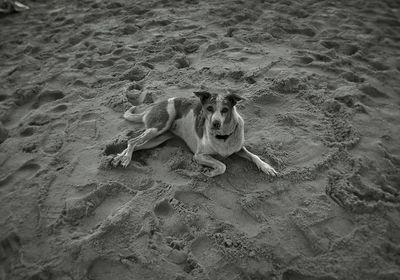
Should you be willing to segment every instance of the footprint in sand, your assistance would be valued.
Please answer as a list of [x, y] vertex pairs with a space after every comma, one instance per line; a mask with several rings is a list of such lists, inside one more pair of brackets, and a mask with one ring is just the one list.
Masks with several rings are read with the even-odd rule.
[[174, 213], [174, 209], [167, 199], [165, 199], [157, 203], [154, 209], [154, 213], [158, 216], [163, 217], [167, 217], [173, 214]]
[[73, 138], [80, 139], [80, 141], [90, 141], [94, 139], [98, 136], [98, 123], [97, 125], [98, 120], [101, 120], [101, 116], [99, 114], [95, 113], [87, 113], [83, 115], [82, 115], [79, 121], [75, 122], [76, 123], [71, 124], [69, 136]]
[[320, 44], [324, 47], [328, 49], [338, 49], [340, 45], [338, 45], [340, 44], [334, 41], [321, 41]]
[[40, 169], [40, 165], [38, 164], [33, 160], [30, 160], [26, 162], [20, 167], [15, 171], [9, 173], [1, 178], [0, 179], [0, 189], [6, 186], [13, 186], [22, 181], [30, 178]]
[[36, 127], [32, 126], [28, 126], [24, 128], [19, 132], [20, 136], [25, 137], [32, 136], [36, 131]]
[[89, 89], [85, 89], [85, 90], [81, 92], [79, 96], [83, 99], [86, 100], [92, 99], [97, 96], [97, 92], [94, 90]]
[[67, 125], [64, 123], [60, 123], [52, 126], [49, 133], [44, 138], [42, 142], [42, 150], [46, 153], [50, 154], [54, 154], [58, 152], [62, 147], [64, 143], [64, 140], [66, 136], [65, 129]]
[[170, 203], [168, 200], [163, 200], [157, 203], [154, 209], [154, 212], [158, 218], [158, 219], [162, 221], [163, 227], [163, 232], [169, 236], [172, 236], [178, 238], [184, 235], [189, 232], [189, 227], [185, 220], [181, 218], [187, 214], [187, 208], [181, 206], [176, 199], [172, 199]]
[[337, 51], [342, 54], [347, 56], [351, 56], [355, 54], [359, 51], [359, 47], [355, 45], [347, 44], [343, 44], [342, 46], [341, 44]]
[[65, 97], [65, 95], [62, 91], [58, 90], [46, 90], [42, 92], [36, 97], [36, 99], [34, 103], [33, 103], [32, 107], [36, 109], [43, 105], [43, 104], [55, 101], [61, 99]]
[[281, 103], [285, 102], [285, 99], [278, 95], [273, 92], [269, 91], [259, 91], [254, 94], [252, 98], [252, 101], [257, 104], [271, 106], [269, 105], [277, 106]]
[[333, 41], [321, 41], [320, 44], [326, 48], [329, 49], [334, 49], [339, 53], [347, 56], [351, 56], [355, 54], [359, 51], [359, 47], [354, 45], [348, 44], [344, 44]]
[[0, 144], [4, 142], [9, 136], [9, 132], [7, 128], [5, 127], [4, 126], [0, 120]]
[[399, 71], [400, 73], [400, 59], [397, 59], [397, 60], [394, 65], [398, 72]]
[[19, 259], [20, 257], [21, 240], [18, 234], [11, 232], [1, 238], [0, 243], [0, 279], [10, 279], [13, 277], [9, 274], [13, 274], [12, 270], [13, 266], [10, 265], [10, 261], [12, 264], [12, 260]]
[[195, 257], [201, 266], [207, 269], [212, 267], [222, 259], [222, 255], [221, 257], [216, 249], [215, 250], [216, 246], [213, 240], [206, 236], [200, 236], [193, 241], [190, 247], [190, 250]]
[[158, 219], [160, 226], [161, 224], [160, 231], [162, 235], [167, 236], [165, 242], [166, 240], [165, 252], [169, 261], [182, 266], [185, 271], [190, 272], [195, 266], [190, 266], [190, 260], [188, 260], [187, 243], [186, 239], [190, 231], [189, 224], [189, 220], [194, 218], [188, 218], [193, 215], [193, 212], [183, 207], [174, 199], [168, 200], [167, 198], [157, 202], [153, 210]]
[[84, 114], [83, 114], [80, 119], [81, 121], [86, 122], [84, 121], [89, 121], [99, 119], [101, 118], [99, 114], [97, 113], [89, 112]]
[[390, 67], [384, 64], [383, 62], [375, 60], [368, 60], [367, 62], [372, 69], [376, 71], [385, 71], [389, 69]]
[[312, 57], [308, 56], [297, 56], [299, 57], [295, 57], [295, 59], [298, 63], [306, 65], [311, 63], [315, 60]]
[[49, 112], [55, 113], [59, 114], [64, 112], [68, 109], [68, 105], [70, 104], [60, 104], [58, 105], [57, 105], [52, 108], [51, 108]]
[[354, 228], [353, 222], [349, 219], [344, 218], [344, 215], [340, 208], [332, 204], [325, 195], [322, 195], [317, 198], [316, 196], [313, 200], [306, 201], [305, 205], [294, 210], [289, 215], [291, 220], [302, 233], [308, 242], [314, 253], [319, 254], [328, 251], [332, 243], [350, 233], [351, 233]]
[[[123, 205], [129, 201], [136, 193], [136, 191], [130, 189], [125, 186], [115, 182], [111, 183], [103, 184], [100, 185], [94, 184], [87, 185], [89, 189], [95, 189], [80, 197], [72, 198], [68, 199], [65, 206], [66, 218], [68, 221], [74, 224], [83, 218], [83, 227], [88, 230], [94, 227]], [[81, 189], [85, 189], [84, 185]]]
[[91, 32], [89, 31], [91, 30], [85, 30], [87, 31], [83, 31], [77, 34], [76, 33], [67, 39], [66, 44], [67, 47], [71, 47], [76, 45], [78, 44], [85, 39], [87, 39]]
[[360, 90], [364, 93], [370, 97], [375, 98], [388, 98], [388, 95], [385, 93], [381, 91], [370, 85], [364, 85], [360, 87]]
[[338, 280], [338, 278], [328, 275], [322, 275], [320, 276], [312, 275], [300, 272], [296, 270], [291, 269], [287, 269], [289, 270], [284, 271], [282, 275], [282, 280]]
[[316, 62], [325, 63], [330, 62], [333, 60], [329, 56], [322, 54], [314, 52], [299, 52], [299, 56], [295, 56], [294, 59], [296, 62], [305, 65], [310, 64], [315, 61]]
[[42, 126], [46, 125], [52, 121], [53, 117], [50, 115], [46, 113], [37, 113], [31, 116], [28, 114], [27, 116], [29, 117], [23, 117], [28, 121], [28, 125], [33, 126]]
[[310, 52], [310, 55], [312, 55], [316, 61], [325, 62], [330, 62], [332, 59], [328, 56], [322, 54], [316, 53], [314, 53]]
[[284, 28], [285, 31], [290, 34], [297, 34], [306, 36], [310, 37], [314, 37], [316, 35], [316, 31], [314, 30], [310, 27], [305, 27], [301, 28], [295, 27], [291, 27], [289, 28]]
[[21, 242], [20, 238], [16, 233], [12, 232], [5, 237], [0, 240], [0, 260], [2, 260], [6, 259], [11, 255], [19, 251], [19, 249], [21, 246]]
[[260, 230], [257, 221], [243, 209], [237, 201], [238, 197], [234, 194], [228, 192], [217, 187], [209, 187], [208, 193], [210, 193], [210, 197], [205, 196], [203, 193], [191, 191], [177, 191], [175, 194], [175, 199], [191, 206], [199, 207], [204, 215], [215, 218], [221, 221], [224, 221], [234, 226], [239, 231], [251, 236], [255, 236]]
[[9, 98], [9, 96], [5, 94], [0, 94], [0, 102], [1, 102]]
[[[117, 279], [126, 280], [159, 279], [163, 279], [161, 270], [158, 275], [155, 269], [148, 268], [141, 264], [130, 261], [129, 264], [125, 264], [119, 261], [105, 258], [98, 258], [93, 261], [89, 266], [87, 273], [87, 278], [93, 280], [108, 280], [112, 277], [117, 277]], [[134, 260], [133, 258], [128, 260]]]
[[346, 80], [350, 82], [357, 83], [361, 83], [365, 81], [365, 79], [364, 78], [357, 75], [352, 72], [346, 72], [341, 75], [345, 80]]

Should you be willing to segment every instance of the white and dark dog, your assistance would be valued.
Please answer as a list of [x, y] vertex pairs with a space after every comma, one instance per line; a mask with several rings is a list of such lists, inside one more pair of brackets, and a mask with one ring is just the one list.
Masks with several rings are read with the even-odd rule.
[[140, 112], [135, 106], [129, 109], [124, 115], [125, 119], [136, 122], [143, 122], [146, 129], [142, 134], [135, 138], [128, 140], [128, 147], [113, 159], [112, 163], [115, 167], [120, 164], [125, 167], [129, 165], [134, 151], [152, 148], [157, 146], [176, 135], [183, 139], [194, 154], [193, 159], [200, 164], [212, 168], [204, 175], [212, 177], [225, 173], [226, 165], [211, 156], [217, 155], [227, 157], [235, 153], [240, 156], [251, 161], [264, 173], [274, 176], [278, 174], [270, 165], [263, 161], [256, 155], [248, 151], [244, 146], [244, 121], [237, 111], [235, 106], [242, 98], [235, 94], [222, 95], [205, 91], [193, 92], [198, 98], [188, 98], [176, 97], [150, 105]]

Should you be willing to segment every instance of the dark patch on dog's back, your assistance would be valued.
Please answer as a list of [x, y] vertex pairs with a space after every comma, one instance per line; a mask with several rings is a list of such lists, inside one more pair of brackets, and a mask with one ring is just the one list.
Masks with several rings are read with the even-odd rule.
[[205, 121], [206, 119], [203, 113], [202, 109], [202, 105], [199, 103], [194, 109], [194, 115], [196, 116], [195, 125], [195, 129], [196, 133], [200, 139], [203, 137]]
[[175, 119], [179, 119], [188, 114], [190, 110], [200, 104], [200, 103], [197, 99], [179, 98], [179, 97], [174, 99], [174, 103], [176, 114], [176, 115]]
[[169, 115], [167, 109], [168, 104], [168, 100], [158, 102], [151, 105], [151, 108], [149, 113], [146, 119], [147, 128], [157, 128], [158, 130], [162, 130], [166, 125], [169, 119]]
[[205, 118], [203, 115], [202, 110], [202, 106], [201, 102], [197, 99], [181, 98], [174, 98], [174, 103], [176, 111], [176, 119], [179, 119], [186, 115], [193, 109], [194, 114], [195, 118], [195, 128], [196, 134], [200, 137], [198, 138], [202, 138], [204, 129]]
[[217, 101], [218, 96], [219, 95], [215, 93], [211, 93], [209, 98], [203, 102], [205, 103], [203, 104], [198, 104], [200, 105], [195, 107], [194, 113], [196, 117], [195, 126], [195, 130], [197, 134], [200, 139], [203, 137], [205, 126], [206, 116], [203, 110], [203, 108], [207, 107], [210, 103], [211, 104], [215, 105]]

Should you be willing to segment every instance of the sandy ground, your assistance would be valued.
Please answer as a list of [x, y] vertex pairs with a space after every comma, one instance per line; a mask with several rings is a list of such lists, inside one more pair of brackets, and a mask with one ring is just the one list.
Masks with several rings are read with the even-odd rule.
[[[339, 279], [400, 279], [400, 4], [397, 0], [375, 1], [202, 1], [198, 0], [176, 1], [37, 1], [24, 1], [32, 10], [0, 17], [0, 191], [0, 279], [226, 279], [334, 280]], [[201, 174], [202, 168], [192, 161], [192, 154], [181, 140], [174, 139], [153, 150], [136, 152], [129, 168], [108, 168], [108, 162], [142, 126], [122, 120], [122, 112], [132, 104], [148, 103], [174, 96], [189, 96], [202, 87], [230, 90], [248, 99], [237, 107], [246, 122], [246, 146], [277, 168], [281, 175], [275, 179], [262, 174], [250, 163], [236, 156], [222, 160], [228, 165], [226, 174], [210, 179]]]

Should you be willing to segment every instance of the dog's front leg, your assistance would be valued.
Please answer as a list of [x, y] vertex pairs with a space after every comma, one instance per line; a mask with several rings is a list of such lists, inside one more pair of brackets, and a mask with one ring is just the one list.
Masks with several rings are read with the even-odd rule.
[[236, 154], [248, 160], [253, 162], [260, 170], [267, 174], [272, 176], [276, 176], [278, 174], [277, 173], [272, 166], [271, 166], [267, 163], [263, 161], [256, 155], [250, 152], [243, 146], [242, 149]]
[[215, 159], [209, 155], [205, 154], [195, 154], [193, 157], [194, 160], [200, 164], [213, 168], [213, 170], [204, 174], [209, 177], [214, 177], [218, 175], [222, 174], [225, 172], [226, 168], [225, 164]]

